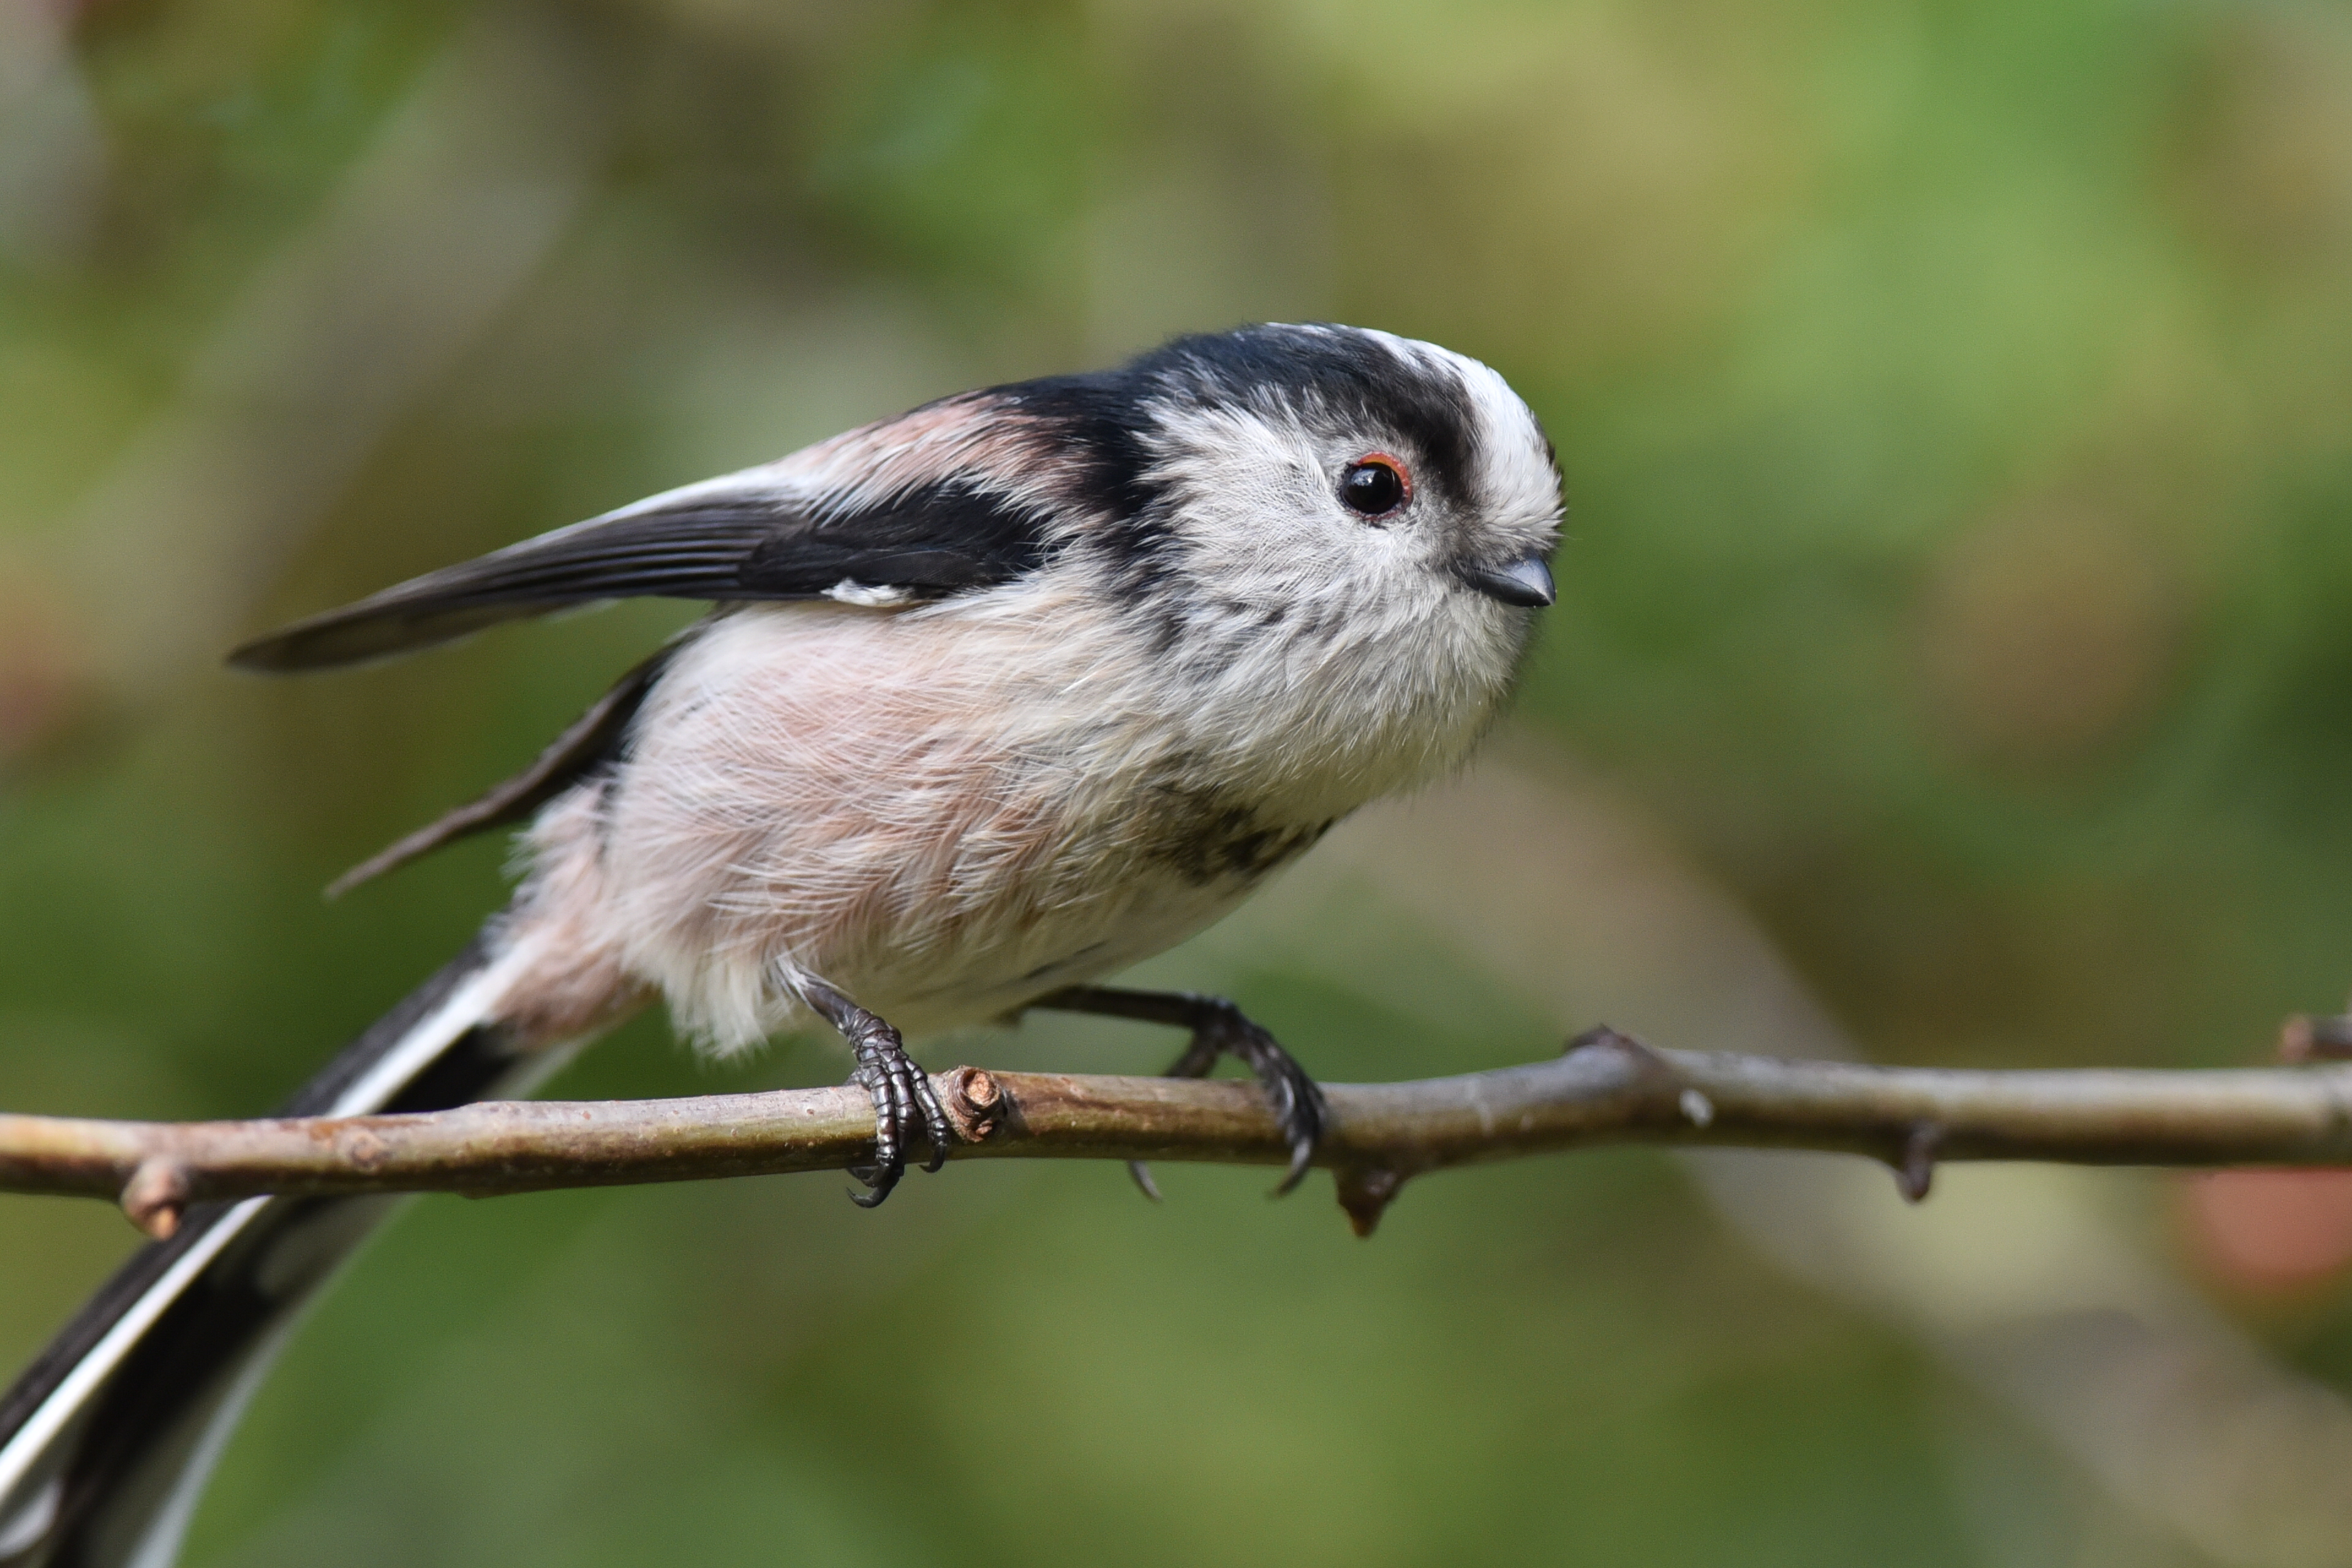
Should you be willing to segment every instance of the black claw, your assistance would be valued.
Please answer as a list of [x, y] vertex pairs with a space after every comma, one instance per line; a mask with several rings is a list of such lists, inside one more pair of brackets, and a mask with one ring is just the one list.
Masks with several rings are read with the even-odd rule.
[[1324, 1126], [1324, 1097], [1313, 1079], [1298, 1071], [1298, 1064], [1282, 1057], [1290, 1072], [1283, 1076], [1282, 1089], [1275, 1093], [1275, 1115], [1282, 1123], [1282, 1131], [1291, 1146], [1291, 1165], [1272, 1195], [1282, 1196], [1297, 1190], [1315, 1163], [1315, 1145], [1321, 1142]]
[[[1318, 1085], [1268, 1032], [1227, 1003], [1213, 1016], [1213, 1043], [1209, 1055], [1219, 1049], [1231, 1052], [1245, 1063], [1269, 1096], [1279, 1125], [1293, 1156], [1285, 1176], [1270, 1195], [1284, 1196], [1296, 1189], [1307, 1175], [1328, 1120], [1328, 1108]], [[1202, 1049], [1197, 1042], [1188, 1058]]]
[[[1127, 1018], [1185, 1027], [1192, 1031], [1191, 1042], [1164, 1076], [1181, 1078], [1206, 1078], [1221, 1055], [1233, 1054], [1248, 1067], [1268, 1097], [1291, 1156], [1287, 1173], [1272, 1195], [1283, 1195], [1297, 1188], [1309, 1168], [1330, 1117], [1319, 1087], [1266, 1030], [1253, 1022], [1228, 1000], [1190, 994], [1128, 991], [1114, 988], [1077, 986], [1053, 993], [1029, 1005], [1034, 1007]], [[1160, 1195], [1143, 1162], [1129, 1162], [1129, 1172], [1146, 1195], [1157, 1201]]]
[[930, 1151], [922, 1167], [928, 1173], [939, 1172], [957, 1134], [927, 1075], [907, 1054], [897, 1030], [828, 986], [806, 981], [802, 989], [809, 1004], [845, 1035], [859, 1061], [848, 1080], [865, 1088], [873, 1100], [877, 1118], [873, 1163], [848, 1168], [848, 1173], [869, 1190], [847, 1194], [860, 1207], [874, 1208], [887, 1199], [905, 1173], [907, 1135], [919, 1117]]
[[935, 1173], [943, 1168], [950, 1145], [957, 1135], [945, 1110], [939, 1099], [929, 1075], [911, 1063], [915, 1101], [922, 1116], [931, 1153], [921, 1167], [927, 1173]]
[[1286, 1054], [1273, 1076], [1262, 1075], [1276, 1102], [1276, 1115], [1293, 1153], [1286, 1176], [1271, 1195], [1283, 1196], [1297, 1189], [1309, 1170], [1327, 1120], [1327, 1110], [1318, 1087], [1303, 1074]]
[[850, 1191], [848, 1196], [861, 1207], [875, 1208], [887, 1199], [903, 1174], [905, 1163], [899, 1134], [907, 1118], [906, 1091], [891, 1063], [878, 1049], [870, 1055], [861, 1041], [858, 1047], [862, 1064], [851, 1074], [851, 1080], [866, 1089], [876, 1106], [875, 1159], [872, 1165], [854, 1168], [849, 1173], [867, 1187], [867, 1192]]

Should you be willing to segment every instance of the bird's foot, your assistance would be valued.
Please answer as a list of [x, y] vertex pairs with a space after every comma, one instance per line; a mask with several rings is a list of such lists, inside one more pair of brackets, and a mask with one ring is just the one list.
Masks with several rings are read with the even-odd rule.
[[[1274, 1195], [1286, 1194], [1299, 1184], [1308, 1171], [1328, 1119], [1328, 1109], [1318, 1084], [1268, 1031], [1244, 1014], [1235, 1004], [1222, 998], [1189, 995], [1184, 999], [1197, 1008], [1192, 1042], [1165, 1076], [1206, 1078], [1220, 1055], [1231, 1055], [1249, 1069], [1266, 1094], [1291, 1154], [1290, 1165]], [[1148, 1170], [1139, 1162], [1132, 1166], [1147, 1191], [1152, 1190]]]
[[[1266, 1094], [1292, 1159], [1274, 1195], [1288, 1194], [1305, 1177], [1328, 1121], [1328, 1108], [1317, 1083], [1273, 1036], [1226, 999], [1192, 994], [1131, 991], [1082, 985], [1055, 993], [1031, 1005], [1038, 1007], [1131, 1018], [1191, 1028], [1192, 1040], [1164, 1077], [1205, 1078], [1222, 1055], [1231, 1055], [1248, 1068]], [[1129, 1170], [1143, 1192], [1156, 1201], [1160, 1195], [1147, 1164], [1130, 1161]]]
[[850, 1192], [852, 1202], [871, 1209], [886, 1200], [905, 1172], [908, 1136], [919, 1123], [930, 1152], [921, 1169], [933, 1173], [941, 1168], [957, 1134], [925, 1071], [907, 1054], [898, 1029], [820, 982], [803, 981], [800, 988], [810, 1005], [836, 1027], [850, 1044], [858, 1063], [847, 1080], [867, 1089], [876, 1109], [875, 1153], [871, 1164], [849, 1167], [849, 1173], [867, 1187], [866, 1193]]

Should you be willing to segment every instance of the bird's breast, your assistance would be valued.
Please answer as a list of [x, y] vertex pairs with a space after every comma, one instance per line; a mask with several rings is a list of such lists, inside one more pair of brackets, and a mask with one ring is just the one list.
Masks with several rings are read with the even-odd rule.
[[832, 605], [765, 606], [717, 616], [674, 660], [642, 710], [629, 755], [570, 839], [538, 834], [536, 879], [553, 885], [552, 862], [570, 855], [601, 933], [631, 974], [665, 991], [681, 1025], [722, 1047], [749, 1044], [795, 1021], [785, 977], [817, 974], [912, 1032], [996, 1016], [1048, 990], [1114, 972], [1182, 940], [1227, 911], [1347, 812], [1425, 762], [1367, 752], [1366, 726], [1289, 683], [1192, 678], [1083, 595], [1061, 595], [1051, 584], [974, 604], [895, 612]]

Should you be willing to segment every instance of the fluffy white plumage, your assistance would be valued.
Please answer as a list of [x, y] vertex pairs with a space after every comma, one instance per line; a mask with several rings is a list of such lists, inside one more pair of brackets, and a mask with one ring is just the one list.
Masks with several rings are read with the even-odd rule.
[[1099, 521], [1070, 496], [1051, 426], [1026, 426], [982, 396], [946, 403], [693, 491], [702, 501], [732, 487], [838, 506], [845, 470], [874, 496], [938, 477], [940, 461], [1009, 466], [1071, 536], [1053, 565], [1013, 581], [924, 605], [751, 605], [720, 612], [677, 654], [644, 703], [626, 758], [547, 807], [530, 831], [517, 928], [560, 930], [549, 969], [526, 989], [550, 1015], [535, 1032], [562, 1036], [641, 989], [660, 992], [680, 1026], [712, 1049], [736, 1051], [806, 1020], [797, 984], [816, 976], [912, 1035], [1004, 1016], [1045, 992], [1114, 973], [1207, 926], [1354, 808], [1457, 765], [1506, 698], [1533, 617], [1462, 585], [1455, 563], [1549, 552], [1558, 521], [1557, 479], [1535, 420], [1491, 369], [1430, 346], [1361, 334], [1401, 363], [1445, 374], [1459, 389], [1473, 466], [1451, 497], [1424, 482], [1401, 516], [1374, 527], [1342, 504], [1331, 478], [1363, 455], [1407, 447], [1401, 431], [1340, 410], [1167, 400], [1144, 411], [1174, 539], [1168, 602], [1143, 605], [1119, 587], [1122, 557], [1092, 542]]

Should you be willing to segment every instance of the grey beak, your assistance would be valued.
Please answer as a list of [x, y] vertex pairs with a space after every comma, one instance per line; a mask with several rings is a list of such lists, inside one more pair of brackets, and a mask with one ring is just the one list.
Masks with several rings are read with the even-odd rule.
[[1549, 607], [1556, 600], [1554, 581], [1543, 558], [1532, 556], [1497, 566], [1478, 563], [1465, 563], [1459, 569], [1463, 580], [1475, 590], [1511, 605], [1532, 608]]

